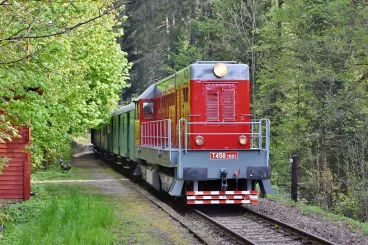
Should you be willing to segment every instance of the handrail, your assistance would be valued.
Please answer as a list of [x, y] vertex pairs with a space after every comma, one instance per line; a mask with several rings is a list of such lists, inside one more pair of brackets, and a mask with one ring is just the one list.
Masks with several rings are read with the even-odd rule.
[[[270, 137], [270, 120], [266, 119], [252, 120], [248, 122], [188, 122], [185, 118], [181, 118], [178, 122], [178, 155], [179, 153], [178, 162], [179, 166], [181, 165], [181, 155], [183, 150], [186, 154], [188, 151], [188, 136], [193, 135], [235, 135], [241, 134], [242, 135], [249, 135], [251, 145], [250, 150], [256, 150], [267, 151], [267, 165], [269, 159]], [[147, 146], [159, 149], [169, 149], [170, 163], [172, 158], [172, 123], [170, 119], [164, 119], [162, 120], [158, 120], [141, 123], [141, 146]], [[197, 133], [188, 132], [188, 125], [251, 125], [250, 132], [223, 133], [219, 132], [195, 132]], [[182, 128], [184, 125], [184, 131], [182, 134]], [[184, 142], [182, 142], [182, 137], [184, 137]], [[180, 177], [183, 173], [178, 173]], [[263, 142], [263, 138], [265, 138], [265, 142]], [[266, 134], [263, 134], [264, 130]], [[179, 167], [178, 170], [181, 171]]]
[[[249, 135], [251, 138], [251, 149], [266, 150], [267, 152], [267, 157], [269, 160], [270, 136], [270, 120], [263, 118], [258, 120], [254, 120], [247, 122], [189, 122], [185, 119], [181, 118], [178, 125], [179, 131], [179, 153], [183, 149], [187, 154], [188, 146], [188, 136], [193, 135], [239, 135], [237, 134], [245, 135]], [[188, 125], [251, 125], [251, 132], [224, 133], [216, 132], [210, 133], [206, 132], [202, 132], [188, 133]], [[182, 123], [184, 123], [185, 130], [184, 134], [185, 140], [183, 147], [181, 140], [182, 135], [181, 131]], [[265, 143], [264, 145], [263, 138], [265, 138]], [[265, 135], [262, 134], [265, 129]], [[258, 145], [256, 140], [258, 139]], [[253, 144], [257, 144], [257, 148], [255, 145]]]
[[261, 122], [264, 121], [266, 126], [266, 142], [267, 158], [267, 167], [269, 164], [269, 157], [270, 141], [270, 121], [271, 120], [267, 119], [264, 118], [260, 120]]
[[171, 119], [164, 119], [162, 120], [156, 120], [152, 121], [144, 122], [141, 123], [141, 131], [140, 138], [141, 146], [147, 146], [156, 148], [161, 149], [165, 149], [166, 147], [169, 151], [170, 162], [171, 162], [172, 148], [172, 126]]
[[181, 154], [182, 156], [181, 143], [181, 123], [184, 122], [185, 124], [185, 129], [184, 133], [185, 137], [185, 153], [187, 153], [187, 143], [188, 145], [187, 138], [187, 127], [188, 123], [186, 119], [185, 118], [181, 118], [178, 122], [178, 137], [179, 143], [178, 160], [178, 164], [177, 171], [178, 177], [179, 179], [183, 178], [183, 172], [181, 165], [182, 159]]

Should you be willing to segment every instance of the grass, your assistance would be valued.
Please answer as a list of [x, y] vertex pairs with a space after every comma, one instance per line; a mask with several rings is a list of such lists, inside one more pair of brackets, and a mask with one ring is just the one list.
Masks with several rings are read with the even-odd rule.
[[352, 232], [356, 232], [357, 228], [361, 230], [366, 235], [368, 235], [368, 222], [362, 222], [340, 215], [329, 212], [317, 206], [309, 204], [302, 200], [302, 201], [295, 202], [290, 199], [290, 195], [280, 190], [276, 186], [275, 190], [276, 194], [267, 195], [267, 198], [280, 201], [281, 203], [298, 208], [302, 213], [304, 215], [312, 214], [316, 214], [322, 217], [325, 221], [329, 221], [342, 222], [346, 223], [349, 228]]
[[[173, 224], [163, 212], [159, 211], [151, 203], [146, 201], [137, 193], [128, 192], [125, 196], [108, 195], [97, 194], [102, 191], [98, 188], [80, 184], [42, 183], [42, 181], [61, 179], [78, 179], [81, 173], [89, 172], [82, 169], [74, 169], [74, 171], [64, 172], [54, 166], [47, 170], [34, 173], [32, 179], [40, 182], [31, 186], [36, 195], [26, 202], [10, 205], [5, 208], [0, 208], [0, 244], [13, 245], [71, 244], [75, 245], [84, 244], [150, 244], [154, 245], [169, 244], [191, 244], [185, 238], [179, 227]], [[104, 172], [115, 174], [111, 169], [105, 167]]]
[[1, 244], [17, 245], [46, 244], [114, 244], [116, 240], [116, 236], [112, 233], [111, 228], [117, 223], [114, 213], [114, 202], [109, 198], [101, 194], [82, 193], [81, 188], [77, 186], [59, 185], [38, 185], [37, 197], [27, 202], [17, 204], [10, 206], [6, 209], [2, 210], [2, 214], [9, 217], [5, 224], [7, 228]]
[[128, 200], [130, 201], [119, 200], [119, 204], [116, 208], [119, 220], [124, 221], [114, 228], [118, 235], [118, 241], [122, 244], [148, 244], [152, 245], [171, 244], [179, 244], [183, 245], [190, 244], [185, 238], [178, 228], [167, 218], [166, 214], [158, 211], [157, 207], [153, 206], [148, 202], [143, 202], [139, 198], [136, 200]]
[[47, 170], [37, 170], [31, 174], [31, 177], [32, 181], [40, 181], [61, 180], [71, 180], [82, 179], [86, 179], [88, 178], [87, 173], [88, 175], [88, 171], [83, 169], [78, 168], [74, 166], [68, 171], [62, 170], [58, 164], [51, 164]]

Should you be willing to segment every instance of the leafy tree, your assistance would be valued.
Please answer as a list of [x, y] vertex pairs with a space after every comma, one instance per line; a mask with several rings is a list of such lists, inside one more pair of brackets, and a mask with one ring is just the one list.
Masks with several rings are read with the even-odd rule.
[[[128, 77], [129, 64], [115, 39], [123, 33], [118, 27], [117, 13], [122, 10], [122, 4], [117, 4], [113, 1], [94, 1], [43, 2], [37, 1], [2, 1], [0, 7], [0, 45], [3, 55], [0, 64], [0, 107], [3, 112], [2, 121], [7, 125], [11, 122], [18, 125], [25, 124], [31, 127], [33, 139], [32, 148], [32, 163], [37, 167], [45, 160], [53, 160], [57, 157], [64, 157], [71, 153], [71, 137], [79, 135], [87, 129], [94, 127], [109, 117], [111, 111], [116, 105], [120, 91]], [[30, 88], [39, 88], [44, 91], [42, 97]], [[1, 138], [8, 137], [2, 134]]]

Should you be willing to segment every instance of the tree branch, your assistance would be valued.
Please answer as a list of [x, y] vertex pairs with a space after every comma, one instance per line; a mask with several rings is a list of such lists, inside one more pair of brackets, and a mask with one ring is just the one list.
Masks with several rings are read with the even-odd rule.
[[29, 57], [31, 57], [41, 51], [39, 50], [36, 51], [31, 54], [25, 56], [16, 60], [10, 61], [0, 61], [0, 65], [4, 65], [9, 64], [16, 63], [28, 58]]
[[64, 34], [73, 30], [79, 27], [94, 21], [104, 16], [109, 14], [112, 10], [119, 8], [124, 3], [121, 3], [108, 9], [101, 14], [95, 17], [83, 22], [81, 22], [75, 25], [70, 27], [66, 27], [63, 31], [58, 32], [44, 35], [36, 36], [15, 36], [17, 37], [12, 36], [4, 39], [0, 39], [0, 41], [10, 41], [14, 40], [27, 39], [27, 38], [32, 39], [37, 39], [50, 37], [59, 35]]
[[23, 31], [30, 29], [32, 24], [34, 23], [34, 21], [33, 19], [31, 23], [28, 23], [27, 27], [23, 28], [19, 30], [15, 33], [13, 34], [9, 37], [8, 38], [8, 39], [12, 38], [16, 36]]

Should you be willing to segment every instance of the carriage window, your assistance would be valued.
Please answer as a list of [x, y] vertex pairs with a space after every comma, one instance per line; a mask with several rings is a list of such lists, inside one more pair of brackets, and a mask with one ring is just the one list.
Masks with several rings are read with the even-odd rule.
[[152, 101], [147, 101], [143, 102], [143, 119], [154, 119], [154, 102]]

